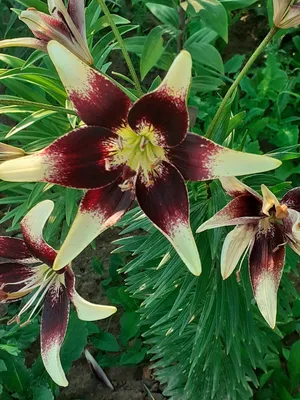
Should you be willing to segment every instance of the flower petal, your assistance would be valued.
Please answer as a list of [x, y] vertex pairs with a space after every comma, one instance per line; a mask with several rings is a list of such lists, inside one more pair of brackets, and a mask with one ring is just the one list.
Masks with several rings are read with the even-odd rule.
[[180, 171], [185, 179], [195, 181], [199, 181], [215, 179], [222, 177], [246, 175], [271, 170], [277, 168], [281, 165], [281, 161], [265, 156], [245, 153], [229, 149], [219, 145], [210, 140], [196, 134], [188, 133], [184, 141], [178, 146], [170, 150], [168, 155], [169, 159]]
[[92, 125], [99, 126], [114, 130], [119, 128], [127, 119], [128, 112], [131, 105], [130, 99], [119, 88], [103, 75], [89, 67], [63, 46], [55, 41], [51, 41], [48, 45], [48, 52], [50, 57], [56, 68], [62, 82], [81, 119], [88, 125]]
[[246, 195], [241, 195], [235, 198], [221, 210], [212, 217], [198, 228], [196, 232], [199, 233], [209, 229], [212, 229], [220, 227], [227, 226], [242, 224], [257, 224], [262, 217], [261, 214], [261, 203], [258, 199], [253, 196], [249, 194], [244, 194]]
[[86, 321], [94, 321], [104, 319], [112, 315], [117, 311], [116, 307], [112, 306], [94, 304], [89, 302], [80, 296], [75, 289], [75, 276], [73, 272], [70, 268], [66, 268], [65, 272], [65, 276], [66, 286], [68, 290], [69, 297], [76, 309], [79, 319]]
[[60, 361], [60, 349], [64, 339], [67, 327], [69, 316], [69, 302], [67, 290], [62, 284], [56, 283], [51, 285], [45, 297], [44, 306], [41, 323], [41, 354], [44, 365], [48, 373], [52, 379], [57, 385], [66, 387], [68, 383]]
[[249, 193], [256, 197], [257, 199], [261, 200], [261, 197], [257, 192], [234, 177], [223, 177], [219, 179], [224, 189], [230, 196], [235, 197], [239, 196], [240, 195]]
[[[22, 290], [26, 284], [26, 282], [22, 282], [23, 281], [33, 276], [34, 274], [34, 270], [28, 266], [22, 264], [9, 262], [11, 263], [0, 263], [0, 302], [5, 301], [16, 300], [26, 295], [29, 292], [23, 291], [25, 292], [15, 293]], [[16, 295], [10, 296], [8, 294], [15, 294]], [[17, 283], [21, 282], [23, 283]]]
[[263, 198], [263, 202], [262, 211], [265, 215], [269, 216], [270, 215], [269, 212], [271, 208], [275, 207], [280, 205], [278, 200], [274, 194], [264, 185], [261, 185], [262, 194]]
[[14, 238], [6, 236], [0, 236], [0, 257], [7, 258], [5, 259], [15, 260], [28, 263], [30, 262], [34, 263], [36, 261], [28, 249], [25, 243], [22, 239]]
[[86, 189], [102, 187], [111, 183], [122, 173], [118, 168], [107, 170], [107, 162], [109, 157], [110, 149], [113, 144], [113, 139], [118, 137], [115, 134], [103, 128], [97, 127], [81, 127], [59, 138], [43, 150], [34, 154], [15, 160], [9, 160], [0, 165], [0, 178], [4, 180], [20, 182], [41, 181], [69, 187]]
[[39, 203], [30, 210], [21, 222], [21, 227], [25, 243], [32, 254], [32, 255], [48, 265], [48, 266], [52, 266], [53, 263], [56, 256], [56, 251], [50, 246], [46, 243], [43, 237], [43, 230], [46, 223], [52, 212], [54, 207], [54, 203], [50, 200], [46, 200]]
[[153, 129], [157, 144], [161, 146], [173, 147], [178, 145], [185, 137], [187, 132], [189, 119], [186, 102], [187, 95], [191, 79], [191, 74], [192, 62], [190, 54], [184, 49], [176, 58], [160, 86], [153, 92], [145, 95], [135, 103], [130, 112], [128, 118], [128, 122], [132, 129], [138, 132], [150, 125]]
[[165, 236], [171, 243], [178, 254], [191, 272], [197, 276], [201, 274], [201, 263], [193, 234], [190, 227], [189, 216], [189, 205], [186, 187], [183, 178], [176, 168], [170, 164], [163, 161], [156, 170], [154, 174], [150, 175], [150, 182], [144, 182], [142, 175], [139, 175], [136, 182], [136, 196], [140, 206], [146, 215], [151, 221]]
[[300, 212], [300, 187], [297, 187], [287, 192], [282, 199], [280, 203], [283, 204], [284, 204], [289, 208], [297, 211]]
[[58, 270], [64, 267], [71, 261], [100, 234], [119, 221], [131, 205], [133, 201], [133, 194], [129, 191], [122, 192], [118, 184], [120, 182], [116, 182], [102, 189], [92, 190], [87, 192], [81, 201], [80, 208], [71, 228], [55, 260], [54, 269]]
[[4, 161], [8, 160], [22, 157], [26, 154], [24, 150], [20, 148], [3, 143], [0, 142], [0, 161]]
[[226, 237], [222, 248], [221, 259], [221, 272], [223, 279], [227, 279], [231, 275], [239, 261], [247, 249], [249, 245], [255, 234], [257, 227], [256, 225], [246, 224], [248, 225], [241, 225], [234, 228]]
[[85, 17], [85, 13], [84, 0], [69, 0], [68, 3], [68, 7], [67, 9], [70, 16], [76, 27], [80, 33], [83, 39], [86, 40], [86, 32]]
[[259, 309], [265, 319], [271, 328], [275, 328], [277, 308], [277, 293], [281, 278], [285, 259], [285, 253], [284, 238], [279, 228], [275, 225], [271, 225], [267, 231], [259, 230], [256, 235], [250, 252], [249, 260], [250, 276], [255, 299]]
[[38, 39], [21, 37], [23, 38], [8, 39], [0, 41], [0, 48], [17, 47], [26, 47], [36, 49], [47, 52], [47, 43], [44, 41]]

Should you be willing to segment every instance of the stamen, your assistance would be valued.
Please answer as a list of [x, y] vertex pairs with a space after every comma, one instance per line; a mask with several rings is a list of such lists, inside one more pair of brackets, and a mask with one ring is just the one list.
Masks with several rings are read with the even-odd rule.
[[289, 214], [288, 209], [288, 207], [284, 204], [275, 207], [276, 211], [275, 215], [276, 219], [282, 220], [286, 218]]
[[144, 151], [146, 146], [149, 142], [149, 140], [144, 136], [143, 136], [140, 141], [140, 150], [143, 151]]

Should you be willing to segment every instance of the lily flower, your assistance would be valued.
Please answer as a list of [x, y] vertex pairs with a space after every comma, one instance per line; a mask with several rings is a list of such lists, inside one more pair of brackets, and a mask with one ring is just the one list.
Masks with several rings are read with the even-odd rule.
[[273, 20], [275, 26], [282, 29], [287, 29], [293, 27], [297, 27], [300, 23], [300, 0], [273, 0], [274, 15]]
[[266, 156], [247, 154], [227, 149], [203, 137], [187, 132], [189, 120], [186, 101], [191, 78], [192, 64], [190, 54], [183, 50], [175, 60], [160, 86], [152, 92], [143, 96], [132, 105], [128, 96], [106, 77], [89, 67], [57, 42], [49, 42], [48, 52], [79, 116], [87, 125], [62, 136], [40, 152], [15, 160], [7, 161], [0, 166], [0, 178], [9, 181], [40, 181], [87, 190], [81, 202], [78, 214], [55, 261], [54, 269], [62, 268], [78, 255], [91, 241], [121, 218], [136, 198], [142, 210], [152, 222], [168, 239], [191, 272], [196, 275], [201, 274], [201, 263], [189, 222], [189, 204], [185, 180], [208, 180], [223, 176], [252, 173], [277, 168], [282, 162]]
[[48, 7], [50, 15], [38, 11], [34, 8], [29, 8], [21, 13], [19, 17], [29, 28], [36, 38], [25, 38], [9, 39], [0, 41], [0, 48], [11, 47], [26, 47], [38, 49], [47, 52], [47, 43], [51, 40], [56, 40], [75, 54], [84, 62], [91, 65], [94, 63], [88, 47], [86, 36], [85, 15], [84, 0], [69, 0], [67, 10], [62, 0], [48, 0]]
[[26, 155], [25, 151], [21, 149], [14, 146], [8, 145], [4, 143], [0, 142], [0, 162], [18, 158], [22, 157]]
[[277, 293], [283, 271], [285, 259], [285, 245], [287, 244], [300, 256], [300, 186], [286, 193], [280, 202], [276, 197], [265, 185], [261, 185], [262, 196], [235, 178], [230, 178], [222, 178], [221, 182], [225, 191], [234, 198], [229, 204], [198, 228], [197, 233], [207, 230], [220, 227], [237, 225], [227, 236], [224, 242], [221, 255], [221, 271], [223, 279], [227, 279], [231, 274], [244, 254], [250, 249], [249, 260], [249, 271], [253, 291], [259, 310], [271, 328], [275, 328], [277, 307]]
[[92, 321], [106, 318], [115, 313], [116, 308], [112, 306], [97, 305], [90, 303], [81, 297], [75, 289], [75, 276], [70, 266], [65, 266], [59, 273], [54, 271], [52, 267], [56, 256], [56, 251], [45, 242], [42, 232], [45, 224], [50, 216], [54, 206], [52, 201], [46, 199], [31, 209], [21, 222], [21, 227], [24, 240], [5, 236], [0, 238], [0, 256], [9, 260], [9, 262], [0, 263], [0, 303], [7, 303], [16, 301], [30, 294], [27, 302], [9, 323], [15, 322], [20, 323], [23, 314], [32, 308], [28, 319], [21, 326], [29, 322], [34, 315], [43, 305], [43, 311], [41, 319], [41, 353], [43, 362], [47, 371], [55, 383], [61, 386], [67, 386], [68, 382], [61, 364], [59, 354], [66, 332], [69, 316], [70, 300], [73, 304], [80, 319], [86, 321]]

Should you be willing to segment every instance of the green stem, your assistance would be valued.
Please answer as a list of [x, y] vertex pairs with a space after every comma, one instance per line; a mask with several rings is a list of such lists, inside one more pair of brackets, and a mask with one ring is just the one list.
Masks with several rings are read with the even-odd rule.
[[274, 36], [278, 30], [278, 28], [273, 26], [267, 35], [252, 55], [229, 89], [222, 101], [218, 109], [216, 114], [209, 127], [206, 136], [208, 138], [210, 138], [213, 132], [216, 125], [217, 124], [228, 101], [231, 97], [235, 90], [239, 85], [244, 76], [246, 75], [254, 62]]
[[127, 50], [125, 46], [121, 35], [113, 19], [112, 18], [109, 10], [105, 3], [105, 0], [97, 0], [100, 5], [104, 14], [108, 20], [109, 23], [117, 41], [123, 54], [123, 55], [128, 67], [136, 88], [136, 89], [140, 98], [143, 94], [140, 83], [133, 65]]
[[0, 98], [0, 105], [4, 105], [8, 106], [13, 105], [17, 105], [33, 107], [40, 109], [48, 110], [52, 110], [61, 113], [73, 115], [77, 115], [77, 113], [73, 110], [67, 109], [63, 107], [50, 105], [48, 104], [41, 103], [29, 101], [25, 100], [5, 99]]

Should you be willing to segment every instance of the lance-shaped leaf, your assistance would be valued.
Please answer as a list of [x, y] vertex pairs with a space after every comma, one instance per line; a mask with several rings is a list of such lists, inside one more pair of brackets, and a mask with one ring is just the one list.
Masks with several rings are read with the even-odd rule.
[[73, 271], [68, 267], [65, 271], [65, 279], [66, 285], [68, 292], [69, 297], [76, 309], [79, 319], [86, 321], [94, 321], [103, 319], [109, 317], [117, 311], [116, 307], [112, 306], [102, 305], [91, 303], [80, 296], [77, 292], [75, 288], [75, 277]]
[[144, 181], [142, 175], [138, 176], [136, 184], [136, 196], [140, 206], [146, 215], [159, 230], [166, 236], [190, 271], [197, 276], [201, 274], [201, 263], [189, 221], [189, 207], [187, 191], [183, 178], [177, 169], [170, 164], [162, 162], [158, 169], [150, 177], [150, 183]]
[[254, 295], [259, 309], [265, 319], [272, 329], [274, 328], [276, 323], [277, 303], [277, 293], [282, 274], [285, 257], [285, 240], [281, 232], [276, 225], [271, 225], [269, 229], [266, 231], [259, 230], [256, 235], [250, 252], [249, 260], [250, 274]]
[[67, 293], [67, 290], [64, 285], [55, 283], [49, 289], [46, 295], [45, 299], [41, 325], [41, 353], [43, 362], [47, 371], [55, 383], [61, 386], [67, 386], [68, 382], [62, 367], [60, 359], [60, 351], [65, 335], [67, 327], [69, 315], [69, 301]]
[[258, 222], [263, 216], [261, 214], [261, 201], [249, 194], [244, 194], [246, 195], [241, 195], [235, 198], [226, 206], [207, 221], [202, 224], [197, 230], [197, 233], [199, 233], [209, 229], [240, 224], [254, 224]]
[[221, 257], [221, 272], [223, 279], [227, 279], [232, 273], [248, 247], [255, 234], [257, 228], [256, 224], [248, 224], [235, 227], [226, 237], [222, 248]]
[[126, 121], [131, 102], [129, 98], [113, 83], [107, 78], [84, 63], [68, 50], [57, 42], [51, 41], [48, 45], [48, 52], [50, 57], [56, 68], [62, 82], [79, 116], [86, 124], [100, 126], [114, 130], [120, 127]]
[[7, 181], [28, 182], [34, 182], [41, 181], [76, 188], [88, 189], [101, 187], [111, 183], [122, 173], [118, 168], [107, 170], [106, 159], [108, 159], [113, 140], [117, 138], [115, 134], [103, 128], [97, 127], [81, 127], [59, 138], [43, 150], [34, 154], [15, 160], [9, 160], [0, 165], [0, 178]]
[[88, 191], [82, 199], [78, 213], [68, 234], [59, 252], [54, 265], [54, 269], [58, 270], [64, 267], [71, 261], [100, 234], [113, 225], [120, 219], [131, 205], [133, 201], [133, 197], [130, 191], [123, 192], [118, 185], [119, 181], [101, 189]]
[[201, 136], [189, 133], [181, 144], [174, 148], [170, 149], [168, 156], [170, 161], [179, 169], [185, 179], [195, 181], [209, 180], [229, 176], [237, 176], [256, 173], [271, 170], [277, 168], [281, 165], [281, 161], [265, 156], [250, 154], [232, 150], [219, 145]]
[[46, 243], [43, 237], [43, 230], [46, 223], [52, 212], [54, 207], [54, 203], [50, 200], [46, 200], [39, 203], [28, 212], [21, 222], [21, 226], [22, 232], [26, 245], [32, 254], [37, 258], [45, 263], [50, 266], [52, 265], [56, 256], [56, 251], [50, 246]]
[[185, 138], [187, 131], [189, 118], [186, 103], [187, 94], [190, 85], [191, 77], [192, 62], [190, 54], [186, 51], [182, 51], [175, 59], [161, 85], [154, 91], [144, 96], [136, 102], [130, 111], [128, 118], [128, 122], [132, 129], [138, 132], [145, 126], [152, 126], [157, 145], [170, 147], [177, 146]]

